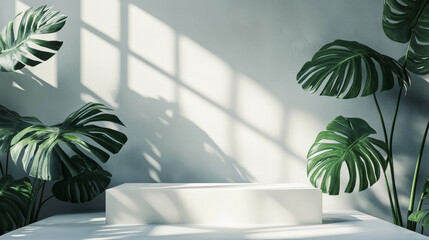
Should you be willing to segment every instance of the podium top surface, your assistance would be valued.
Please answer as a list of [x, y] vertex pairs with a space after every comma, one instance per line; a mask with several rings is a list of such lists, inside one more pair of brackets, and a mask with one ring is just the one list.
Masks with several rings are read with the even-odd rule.
[[239, 190], [243, 189], [250, 190], [283, 190], [294, 189], [319, 190], [314, 188], [311, 185], [300, 183], [241, 183], [125, 183], [109, 189], [124, 190], [151, 189], [169, 189], [173, 190], [178, 189], [208, 189], [206, 188], [214, 189], [212, 188], [221, 189], [234, 189]]
[[93, 213], [58, 215], [48, 218], [1, 236], [0, 239], [37, 240], [49, 240], [54, 239], [71, 240], [84, 239], [89, 240], [112, 239], [132, 240], [143, 239], [183, 240], [216, 239], [228, 240], [243, 239], [298, 239], [303, 240], [307, 239], [328, 240], [370, 240], [375, 239], [406, 240], [429, 240], [429, 237], [424, 236], [363, 213], [352, 211], [354, 212], [323, 213], [323, 224], [296, 226], [286, 226], [258, 225], [243, 227], [222, 227], [211, 225], [111, 225], [105, 224], [105, 213]]

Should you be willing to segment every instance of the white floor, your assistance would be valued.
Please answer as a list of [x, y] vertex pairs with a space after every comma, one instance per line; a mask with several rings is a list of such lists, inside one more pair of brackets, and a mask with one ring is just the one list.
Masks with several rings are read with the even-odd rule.
[[96, 240], [125, 239], [148, 239], [175, 240], [190, 239], [194, 240], [203, 239], [314, 239], [318, 240], [327, 239], [331, 240], [340, 239], [349, 240], [388, 239], [393, 240], [397, 239], [408, 240], [429, 239], [429, 237], [418, 234], [396, 226], [390, 223], [359, 212], [348, 212], [344, 213], [323, 213], [323, 224], [300, 226], [249, 225], [243, 226], [185, 225], [105, 225], [105, 213], [94, 213], [59, 215], [51, 217], [1, 236], [0, 239], [25, 239], [40, 240], [59, 239], [63, 240], [74, 239]]

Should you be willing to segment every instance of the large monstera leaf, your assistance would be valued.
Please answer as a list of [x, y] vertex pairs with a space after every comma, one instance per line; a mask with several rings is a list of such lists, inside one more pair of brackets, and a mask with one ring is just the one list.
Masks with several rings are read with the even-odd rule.
[[[43, 6], [34, 10], [30, 8], [24, 12], [17, 15], [14, 20], [8, 23], [3, 30], [0, 36], [0, 71], [4, 71], [6, 72], [18, 70], [26, 66], [35, 66], [51, 58], [59, 50], [62, 45], [62, 41], [46, 40], [41, 39], [40, 36], [44, 34], [54, 33], [58, 31], [64, 26], [66, 17], [65, 15], [60, 15], [58, 11], [53, 11], [45, 6]], [[15, 22], [18, 22], [18, 15], [22, 15], [21, 20], [19, 21], [17, 34], [14, 29]]]
[[23, 178], [18, 180], [14, 180], [12, 176], [6, 175], [0, 179], [0, 235], [19, 227], [23, 226], [25, 222], [25, 218], [27, 215], [28, 207], [31, 200], [32, 194], [32, 186], [28, 178]]
[[383, 28], [386, 35], [394, 41], [402, 43], [410, 42], [410, 48], [407, 56], [406, 63], [407, 69], [414, 73], [421, 75], [428, 74], [429, 72], [429, 4], [429, 0], [384, 0], [383, 23]]
[[[372, 49], [364, 45], [353, 41], [337, 40], [322, 47], [313, 57], [308, 63], [307, 61], [297, 75], [298, 84], [302, 84], [302, 88], [313, 93], [318, 91], [323, 86], [320, 95], [329, 96], [335, 96], [338, 98], [354, 98], [359, 96], [366, 96], [374, 93], [378, 91], [384, 91], [393, 88], [394, 84], [396, 78], [400, 84], [408, 84], [408, 78], [405, 77], [403, 71], [399, 62]], [[379, 81], [379, 74], [381, 78]]]
[[[111, 180], [112, 175], [108, 172], [104, 170], [98, 165], [93, 168], [88, 168], [83, 171], [76, 176], [66, 175], [63, 180], [61, 180], [55, 183], [52, 189], [54, 196], [58, 199], [62, 201], [76, 203], [81, 203], [85, 202], [90, 201], [97, 196], [102, 193], [106, 190]], [[84, 161], [78, 156], [76, 155], [72, 157], [72, 160], [77, 161]]]
[[308, 160], [307, 169], [312, 185], [319, 188], [325, 193], [332, 195], [338, 195], [340, 187], [340, 173], [344, 162], [348, 168], [349, 180], [345, 192], [349, 193], [353, 191], [358, 180], [359, 180], [359, 192], [374, 184], [380, 178], [380, 170], [385, 170], [387, 166], [386, 161], [379, 149], [387, 153], [387, 148], [386, 143], [368, 136], [377, 133], [364, 120], [356, 118], [347, 118], [339, 116], [328, 124], [326, 131], [320, 132], [309, 151], [307, 156]]
[[9, 151], [10, 143], [13, 137], [20, 131], [29, 126], [33, 124], [42, 123], [37, 118], [31, 117], [22, 117], [17, 113], [8, 109], [0, 104], [0, 151], [5, 152]]
[[[103, 163], [107, 161], [110, 157], [106, 150], [111, 153], [118, 153], [127, 140], [127, 137], [121, 132], [108, 128], [99, 126], [92, 124], [98, 122], [109, 122], [121, 125], [124, 125], [115, 115], [104, 112], [111, 110], [101, 104], [93, 103], [89, 103], [84, 106], [67, 117], [63, 123], [52, 126], [40, 125], [33, 125], [24, 129], [20, 132], [12, 139], [11, 156], [15, 163], [21, 161], [25, 171], [31, 176], [45, 180], [58, 180], [63, 179], [66, 174], [70, 174], [73, 178], [88, 168], [93, 169], [97, 164], [91, 157], [99, 159]], [[74, 161], [75, 159], [68, 156], [62, 148], [67, 146], [68, 150], [79, 156], [81, 161]], [[95, 142], [98, 146], [91, 143]], [[63, 173], [65, 169], [67, 173]]]

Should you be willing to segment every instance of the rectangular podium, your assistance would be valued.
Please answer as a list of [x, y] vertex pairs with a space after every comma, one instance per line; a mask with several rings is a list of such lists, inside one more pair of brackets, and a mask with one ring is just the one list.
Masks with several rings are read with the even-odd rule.
[[106, 190], [106, 224], [198, 224], [231, 225], [261, 224], [296, 225], [322, 224], [322, 198], [320, 190], [304, 184], [267, 184], [245, 183], [190, 183], [182, 184], [176, 183], [172, 184], [160, 183], [128, 183]]

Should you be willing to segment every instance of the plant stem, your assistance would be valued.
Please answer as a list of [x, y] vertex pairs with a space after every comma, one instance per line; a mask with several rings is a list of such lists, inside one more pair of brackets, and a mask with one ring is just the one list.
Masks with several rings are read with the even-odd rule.
[[398, 96], [395, 112], [393, 120], [390, 134], [388, 159], [390, 168], [392, 184], [392, 188], [395, 205], [396, 214], [399, 226], [403, 226], [403, 222], [402, 217], [400, 210], [400, 206], [399, 204], [396, 186], [394, 170], [393, 159], [393, 149], [392, 151], [393, 145], [393, 140], [394, 130], [396, 122], [398, 112], [402, 93], [404, 86], [402, 83], [400, 89]]
[[39, 202], [37, 209], [34, 216], [33, 217], [32, 222], [34, 222], [38, 220], [39, 215], [43, 202], [43, 198], [46, 182], [47, 181], [43, 181], [42, 188], [40, 195]]
[[5, 174], [8, 175], [9, 162], [9, 158], [10, 152], [9, 150], [6, 154], [6, 169]]
[[1, 163], [0, 161], [0, 169], [2, 176], [5, 176], [2, 164]]
[[32, 194], [31, 200], [29, 206], [26, 219], [25, 220], [25, 225], [32, 223], [32, 216], [36, 202], [37, 196], [40, 189], [40, 180], [36, 178], [35, 178], [33, 183]]
[[55, 195], [53, 195], [49, 197], [44, 200], [41, 204], [42, 207], [48, 200], [49, 200], [55, 197], [53, 196]]
[[380, 107], [378, 101], [376, 97], [376, 95], [374, 92], [373, 97], [375, 102], [380, 118], [382, 126], [385, 139], [385, 142], [388, 146], [389, 142], [388, 144], [388, 139], [387, 132], [384, 120]]
[[[398, 222], [395, 209], [394, 206], [391, 194], [391, 192], [385, 169], [383, 169], [383, 173], [385, 178], [386, 186], [389, 198], [390, 205], [392, 214], [392, 217], [395, 224], [398, 224]], [[374, 92], [373, 96], [379, 115], [381, 122], [383, 130], [385, 141], [386, 145], [388, 145], [388, 137], [384, 119], [382, 114], [381, 109], [379, 104], [375, 93]]]
[[[429, 121], [428, 123], [425, 130], [425, 131], [421, 145], [419, 154], [417, 160], [413, 179], [411, 191], [409, 201], [409, 205], [408, 209], [407, 218], [413, 212], [414, 208], [414, 204], [415, 194], [418, 176], [419, 174], [420, 165], [424, 149], [425, 143], [429, 128]], [[415, 222], [407, 221], [407, 228], [414, 231], [416, 230], [416, 226]], [[421, 202], [420, 200], [418, 208], [422, 207], [421, 206]]]
[[422, 193], [417, 207], [416, 211], [420, 211], [421, 209], [421, 208], [423, 201], [424, 193]]
[[393, 135], [396, 122], [398, 112], [401, 98], [402, 93], [404, 86], [405, 85], [401, 85], [400, 90], [398, 96], [395, 112], [392, 124], [391, 131], [390, 139], [389, 144], [389, 148], [390, 152], [392, 152], [393, 140]]
[[388, 181], [386, 174], [386, 173], [384, 170], [383, 173], [385, 178], [386, 186], [388, 193], [389, 199], [391, 210], [393, 220], [396, 225], [398, 224], [396, 213], [394, 207], [393, 201], [392, 199], [390, 187]]

